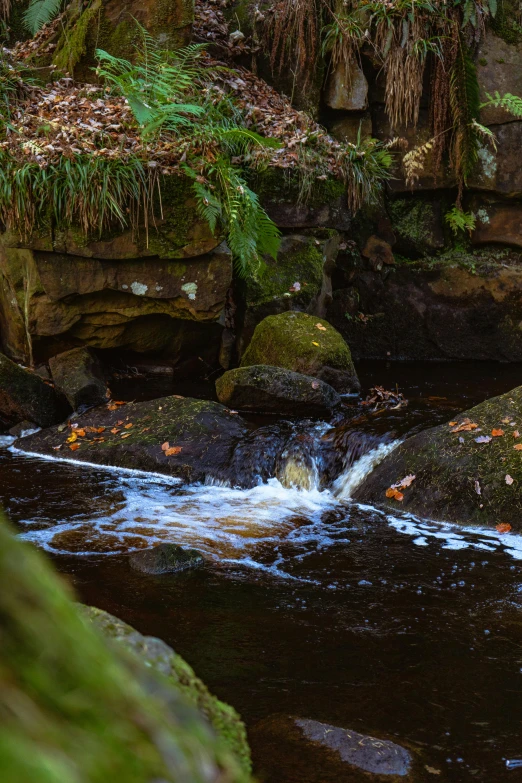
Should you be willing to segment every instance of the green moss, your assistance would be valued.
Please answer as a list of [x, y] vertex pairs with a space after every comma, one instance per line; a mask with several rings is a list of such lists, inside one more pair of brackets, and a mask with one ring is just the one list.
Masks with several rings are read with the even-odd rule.
[[406, 266], [421, 271], [432, 271], [455, 267], [464, 269], [475, 274], [487, 275], [495, 270], [500, 263], [516, 266], [522, 264], [522, 254], [510, 248], [504, 248], [496, 246], [480, 248], [474, 248], [456, 245], [440, 254], [413, 260], [398, 254], [394, 254], [395, 261], [397, 266]]
[[93, 0], [89, 6], [81, 13], [79, 17], [74, 17], [70, 20], [69, 25], [65, 27], [54, 54], [53, 63], [57, 68], [72, 74], [75, 67], [86, 53], [87, 49], [87, 42], [93, 26], [96, 25], [96, 20], [99, 15], [101, 7], [101, 0]]
[[[299, 173], [295, 170], [280, 169], [273, 167], [268, 167], [264, 169], [253, 170], [248, 173], [249, 184], [258, 195], [262, 203], [276, 204], [281, 203], [296, 203], [300, 200], [301, 187]], [[346, 186], [342, 181], [333, 177], [329, 177], [325, 180], [314, 179], [310, 197], [306, 202], [307, 206], [317, 207], [334, 202], [346, 193]]]
[[516, 45], [522, 41], [522, 28], [517, 21], [519, 13], [519, 5], [518, 0], [500, 0], [495, 17], [491, 22], [491, 26], [495, 34], [509, 44]]
[[[308, 241], [296, 242], [285, 252], [285, 240], [276, 260], [268, 259], [250, 276], [246, 284], [247, 307], [256, 306], [285, 296], [301, 306], [306, 306], [320, 290], [322, 281], [324, 260], [322, 250], [322, 243], [315, 244], [314, 239]], [[289, 291], [295, 282], [300, 282], [300, 291]]]
[[484, 67], [487, 66], [488, 63], [486, 59], [484, 58], [480, 58], [478, 62], [479, 64], [480, 65]]
[[[244, 783], [250, 779], [246, 767], [241, 768], [222, 738], [212, 732], [195, 707], [197, 700], [187, 698], [188, 691], [128, 654], [117, 653], [83, 617], [63, 583], [36, 549], [16, 538], [0, 519], [0, 716], [0, 754], [2, 761], [2, 779], [9, 783], [105, 783], [109, 780], [144, 783], [154, 780], [174, 781], [189, 780], [199, 783], [220, 779]], [[184, 677], [197, 679], [190, 670]]]
[[434, 232], [437, 221], [437, 215], [431, 202], [419, 199], [399, 198], [388, 202], [387, 207], [392, 223], [392, 227], [398, 238], [408, 245], [416, 252], [427, 254], [438, 244], [439, 239]]

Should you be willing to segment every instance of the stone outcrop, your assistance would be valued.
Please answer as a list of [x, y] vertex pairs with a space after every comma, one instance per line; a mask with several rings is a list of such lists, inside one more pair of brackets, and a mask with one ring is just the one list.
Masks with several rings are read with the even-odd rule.
[[[423, 431], [406, 440], [378, 465], [354, 494], [355, 499], [411, 512], [427, 518], [463, 524], [475, 524], [484, 527], [494, 527], [503, 523], [509, 524], [517, 532], [522, 531], [522, 456], [518, 447], [521, 442], [522, 420], [522, 387], [517, 387], [510, 392], [486, 401], [456, 417], [455, 424], [446, 423]], [[386, 497], [386, 490], [410, 474], [416, 476], [409, 487], [404, 489], [402, 502]]]
[[315, 378], [291, 371], [283, 368], [263, 365], [254, 365], [227, 371], [216, 383], [217, 396], [221, 403], [241, 411], [276, 413], [291, 416], [328, 416], [341, 402], [340, 396], [331, 386]]
[[341, 63], [333, 67], [329, 75], [324, 98], [327, 105], [332, 109], [358, 111], [366, 109], [368, 105], [368, 84], [363, 72], [355, 60], [347, 66]]
[[162, 543], [152, 548], [138, 551], [130, 555], [129, 560], [130, 565], [136, 570], [147, 574], [154, 575], [169, 573], [175, 573], [195, 567], [203, 563], [203, 557], [197, 550], [191, 549], [186, 549], [174, 544], [168, 543]]
[[41, 427], [47, 427], [62, 421], [70, 410], [65, 400], [48, 384], [43, 381], [38, 375], [20, 367], [0, 353], [0, 427], [6, 428], [24, 421], [32, 422]]
[[241, 367], [264, 364], [281, 367], [318, 378], [333, 386], [340, 393], [357, 392], [360, 387], [348, 346], [337, 330], [326, 321], [300, 312], [287, 312], [282, 314], [265, 318], [256, 328], [251, 341], [241, 360]]
[[104, 380], [101, 366], [95, 354], [89, 348], [81, 347], [60, 354], [50, 359], [49, 364], [55, 386], [67, 399], [73, 410], [77, 411], [83, 407], [89, 407], [101, 404], [107, 400], [107, 387]]
[[136, 469], [168, 475], [192, 482], [204, 481], [206, 477], [226, 479], [235, 446], [246, 434], [246, 426], [239, 416], [216, 402], [174, 396], [118, 406], [116, 410], [109, 410], [107, 405], [92, 409], [75, 419], [75, 423], [84, 434], [71, 441], [67, 439], [74, 436], [74, 428], [50, 428], [20, 440], [17, 445], [23, 450], [105, 465]]
[[0, 524], [0, 730], [2, 738], [2, 776], [7, 781], [32, 781], [46, 776], [48, 780], [94, 783], [110, 779], [140, 783], [161, 780], [170, 783], [186, 780], [202, 783], [220, 779], [238, 783], [250, 781], [248, 750], [243, 725], [235, 711], [213, 698], [189, 666], [161, 641], [143, 637], [107, 614], [91, 610], [92, 625], [81, 614], [81, 609], [41, 553], [15, 536], [2, 518]]

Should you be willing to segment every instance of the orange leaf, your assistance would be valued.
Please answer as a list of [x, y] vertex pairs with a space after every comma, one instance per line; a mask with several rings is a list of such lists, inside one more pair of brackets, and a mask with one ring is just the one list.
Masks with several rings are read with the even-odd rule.
[[499, 437], [504, 435], [504, 431], [501, 429], [493, 429], [491, 433], [492, 436], [495, 437]]
[[130, 434], [132, 433], [125, 433], [120, 436], [122, 440], [123, 439], [130, 437]]
[[150, 427], [145, 427], [139, 432], [143, 433], [150, 430]]
[[113, 404], [117, 406], [121, 406], [126, 404], [126, 402], [124, 401], [113, 401]]
[[513, 433], [513, 437], [515, 438], [519, 438], [520, 436], [520, 434], [518, 430], [515, 430]]
[[97, 428], [95, 428], [95, 430], [97, 433], [101, 433], [105, 431], [106, 429], [106, 427], [102, 427], [104, 426]]
[[124, 426], [125, 429], [129, 429], [133, 427], [133, 423], [129, 423]]
[[122, 426], [124, 424], [123, 420], [120, 420], [116, 422], [117, 427], [118, 426]]
[[117, 406], [113, 404], [109, 404], [108, 403], [107, 408], [109, 411], [113, 411], [117, 410]]
[[497, 532], [502, 533], [506, 533], [510, 532], [512, 526], [508, 523], [500, 523], [496, 525], [496, 528]]
[[99, 437], [92, 439], [97, 442], [104, 442], [105, 440], [106, 439], [102, 437]]
[[171, 447], [165, 450], [165, 455], [167, 456], [171, 456], [179, 454], [182, 450], [182, 447]]
[[522, 444], [516, 444], [513, 448], [518, 451], [522, 450]]
[[76, 443], [69, 445], [70, 450], [74, 451], [80, 448], [80, 444]]
[[85, 437], [85, 433], [86, 434], [84, 429], [77, 429], [76, 432], [77, 436], [80, 437]]
[[121, 431], [119, 429], [115, 427], [116, 428], [111, 429], [111, 433], [113, 434], [117, 434]]
[[404, 497], [403, 493], [399, 492], [396, 488], [392, 487], [390, 487], [390, 488], [386, 490], [386, 497], [391, 498], [393, 498], [398, 501], [402, 501]]
[[459, 423], [456, 421], [450, 421], [448, 425], [452, 427], [457, 425]]

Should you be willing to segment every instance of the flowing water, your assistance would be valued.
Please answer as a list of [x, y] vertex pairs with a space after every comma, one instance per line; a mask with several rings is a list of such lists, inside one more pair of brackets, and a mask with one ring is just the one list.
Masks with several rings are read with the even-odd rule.
[[[24, 538], [43, 548], [74, 584], [82, 600], [113, 612], [145, 633], [160, 636], [185, 657], [214, 692], [240, 710], [249, 728], [272, 713], [285, 713], [387, 737], [418, 747], [434, 781], [522, 781], [522, 769], [506, 770], [506, 759], [522, 758], [522, 536], [436, 524], [400, 513], [392, 515], [350, 501], [351, 492], [379, 459], [407, 434], [443, 421], [487, 397], [520, 385], [520, 366], [367, 364], [360, 368], [363, 384], [398, 385], [410, 400], [409, 407], [372, 416], [352, 416], [333, 431], [325, 423], [257, 421], [251, 425], [268, 427], [259, 443], [266, 449], [286, 432], [275, 476], [247, 490], [211, 485], [188, 486], [159, 477], [28, 457], [6, 442], [0, 453], [0, 499]], [[162, 540], [196, 547], [208, 556], [205, 567], [176, 575], [146, 576], [129, 568], [127, 552]], [[254, 741], [254, 762], [262, 780], [280, 783], [295, 781], [290, 756], [286, 780], [271, 773], [269, 755]], [[256, 470], [252, 448], [244, 470]], [[332, 459], [340, 462], [331, 481]]]

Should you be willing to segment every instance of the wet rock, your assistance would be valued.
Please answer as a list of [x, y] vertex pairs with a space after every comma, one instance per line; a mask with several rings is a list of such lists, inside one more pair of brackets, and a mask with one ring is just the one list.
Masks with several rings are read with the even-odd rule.
[[0, 354], [0, 423], [6, 427], [14, 425], [25, 420], [31, 421], [42, 427], [47, 427], [63, 420], [70, 410], [66, 402], [51, 386], [47, 384], [37, 375], [17, 365], [5, 356]]
[[240, 354], [251, 340], [256, 325], [266, 317], [290, 310], [300, 310], [323, 317], [332, 299], [332, 288], [331, 275], [334, 268], [340, 242], [338, 231], [325, 229], [308, 235], [288, 235], [283, 237], [276, 261], [268, 256], [264, 264], [247, 278], [244, 284], [244, 294], [246, 301], [246, 310], [243, 320], [239, 344]]
[[354, 60], [347, 66], [342, 61], [333, 67], [329, 76], [324, 99], [329, 108], [340, 110], [340, 109], [356, 111], [366, 109], [368, 102], [368, 84], [363, 72], [358, 63]]
[[443, 248], [445, 242], [440, 201], [433, 201], [422, 198], [397, 198], [389, 202], [387, 206], [391, 219], [391, 224], [396, 242], [393, 249], [399, 253], [409, 255], [427, 255]]
[[471, 209], [475, 217], [475, 228], [471, 235], [471, 242], [475, 245], [490, 243], [501, 243], [513, 246], [522, 247], [522, 204], [516, 203], [497, 202], [476, 198], [472, 200]]
[[130, 564], [134, 569], [147, 574], [156, 575], [168, 573], [174, 573], [196, 567], [203, 563], [203, 557], [196, 549], [185, 549], [180, 546], [169, 543], [162, 543], [150, 549], [141, 550], [130, 555], [129, 560]]
[[328, 416], [341, 401], [339, 395], [331, 386], [318, 379], [288, 370], [284, 368], [264, 365], [254, 365], [227, 371], [216, 383], [217, 398], [224, 404], [239, 410], [272, 413], [294, 416]]
[[520, 164], [520, 149], [522, 145], [522, 122], [510, 122], [494, 127], [497, 149], [485, 143], [481, 144], [478, 151], [478, 161], [467, 183], [469, 188], [474, 188], [478, 190], [493, 191], [507, 197], [514, 197], [522, 194], [522, 168]]
[[445, 257], [403, 265], [399, 263], [388, 273], [368, 271], [359, 272], [352, 281], [352, 286], [334, 291], [334, 300], [326, 315], [348, 342], [354, 357], [408, 359], [464, 359], [502, 361], [522, 361], [522, 302], [520, 296], [522, 284], [522, 266], [516, 255], [504, 249], [479, 252], [455, 251]]
[[[244, 783], [249, 779], [249, 763], [244, 728], [235, 712], [211, 696], [189, 666], [159, 640], [155, 642], [136, 633], [128, 645], [104, 638], [81, 614], [81, 610], [38, 548], [21, 541], [1, 518], [0, 523], [0, 733], [2, 737], [2, 777], [4, 781], [71, 780], [89, 782], [109, 780], [148, 783], [155, 781], [226, 781]], [[107, 615], [106, 636], [124, 635], [119, 620]]]
[[281, 715], [274, 715], [258, 723], [250, 733], [255, 766], [264, 774], [275, 780], [298, 780], [304, 783], [363, 783], [367, 781], [411, 781], [425, 779], [415, 775], [416, 762], [411, 753], [405, 748], [387, 739], [381, 739], [317, 721]]
[[9, 429], [9, 435], [10, 435], [16, 438], [20, 438], [33, 431], [39, 429], [37, 425], [33, 422], [25, 420], [14, 426]]
[[330, 129], [330, 134], [339, 141], [355, 144], [360, 133], [361, 141], [372, 136], [372, 124], [371, 115], [368, 111], [363, 113], [351, 114], [334, 121]]
[[[507, 93], [518, 96], [522, 95], [522, 70], [520, 66], [522, 59], [522, 47], [520, 43], [516, 45], [511, 44], [496, 35], [490, 30], [486, 30], [477, 52], [477, 75], [480, 88], [480, 96], [481, 102], [487, 102], [487, 94], [492, 95], [497, 91], [502, 96]], [[480, 123], [487, 125], [495, 125], [515, 121], [515, 117], [504, 109], [491, 106], [480, 110]]]
[[60, 354], [50, 359], [49, 363], [55, 387], [64, 394], [74, 411], [86, 407], [90, 407], [101, 404], [107, 400], [107, 387], [103, 378], [103, 372], [100, 362], [94, 353], [86, 347], [80, 347]]
[[350, 349], [339, 333], [327, 321], [299, 312], [287, 312], [279, 315], [266, 317], [256, 328], [252, 340], [242, 358], [241, 367], [263, 364], [281, 367], [318, 378], [329, 384], [340, 393], [357, 392], [360, 386], [351, 357]]
[[[433, 519], [459, 524], [475, 524], [485, 527], [494, 527], [500, 523], [509, 523], [516, 532], [522, 531], [522, 457], [517, 447], [522, 441], [522, 387], [517, 387], [510, 392], [488, 400], [454, 418], [465, 426], [459, 432], [447, 423], [424, 431], [408, 439], [383, 460], [356, 491], [354, 496], [357, 500], [385, 505], [395, 511], [402, 510]], [[385, 494], [388, 488], [410, 474], [416, 478], [403, 492], [404, 498], [402, 502], [387, 498]]]
[[250, 752], [247, 742], [245, 726], [235, 710], [212, 695], [183, 658], [164, 642], [157, 638], [143, 635], [113, 615], [94, 607], [83, 607], [85, 615], [88, 619], [114, 647], [116, 651], [123, 650], [135, 656], [146, 665], [149, 670], [165, 679], [167, 683], [179, 693], [205, 717], [214, 729], [216, 734], [239, 762], [244, 774], [248, 776], [251, 767]]
[[384, 264], [393, 265], [395, 261], [391, 246], [385, 241], [374, 235], [371, 235], [367, 241], [362, 251], [362, 255], [367, 258], [372, 269], [379, 271], [382, 269]]
[[[202, 481], [208, 476], [218, 479], [227, 479], [227, 473], [234, 447], [246, 433], [246, 428], [241, 418], [218, 403], [174, 396], [120, 406], [111, 412], [106, 405], [90, 410], [74, 419], [86, 435], [70, 445], [67, 441], [70, 431], [51, 428], [21, 440], [18, 447], [30, 451], [99, 464], [161, 473], [193, 482]], [[104, 427], [103, 433], [91, 432], [88, 428], [98, 429]], [[69, 445], [80, 446], [71, 451]], [[169, 455], [168, 448], [175, 449]]]

